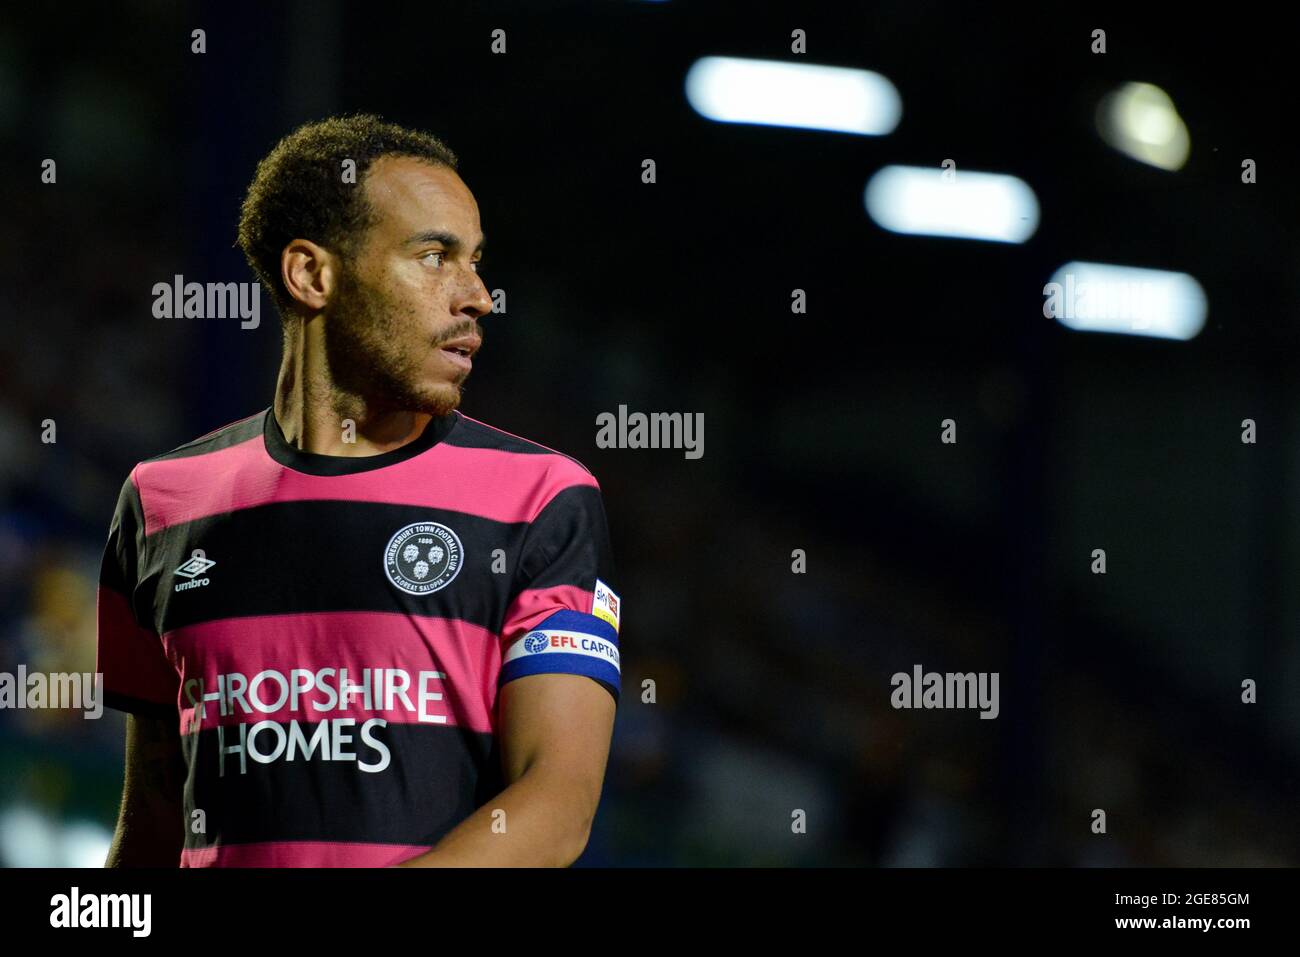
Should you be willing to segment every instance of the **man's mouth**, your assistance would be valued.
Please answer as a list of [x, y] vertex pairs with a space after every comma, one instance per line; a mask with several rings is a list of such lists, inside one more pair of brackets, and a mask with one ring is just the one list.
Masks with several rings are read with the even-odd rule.
[[481, 345], [481, 338], [471, 335], [455, 339], [443, 344], [440, 349], [455, 365], [466, 370], [472, 368], [472, 358]]

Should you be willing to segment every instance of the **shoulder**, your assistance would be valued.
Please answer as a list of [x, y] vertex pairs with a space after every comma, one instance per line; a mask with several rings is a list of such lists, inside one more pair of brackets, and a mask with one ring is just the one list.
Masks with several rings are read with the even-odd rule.
[[260, 441], [268, 409], [220, 427], [173, 449], [140, 461], [133, 468], [127, 481], [139, 499], [147, 531], [152, 532], [179, 503], [190, 501], [202, 490], [212, 491], [215, 486], [229, 483], [238, 472], [240, 463], [248, 461], [250, 451], [261, 448]]
[[136, 467], [136, 471], [146, 466], [218, 451], [253, 439], [262, 435], [268, 409], [264, 409], [254, 414], [222, 426], [175, 448], [141, 461]]
[[544, 474], [550, 482], [560, 486], [575, 485], [591, 486], [599, 490], [599, 482], [589, 468], [576, 458], [542, 444], [495, 427], [457, 411], [457, 426], [448, 437], [447, 444], [461, 448], [486, 450], [525, 458], [513, 460], [527, 471]]

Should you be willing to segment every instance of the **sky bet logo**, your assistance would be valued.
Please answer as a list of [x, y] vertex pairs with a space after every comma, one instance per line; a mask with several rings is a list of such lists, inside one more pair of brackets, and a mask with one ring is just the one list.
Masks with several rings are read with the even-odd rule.
[[620, 609], [620, 598], [601, 579], [597, 578], [593, 592], [593, 603], [591, 613], [612, 625], [616, 633], [619, 629]]

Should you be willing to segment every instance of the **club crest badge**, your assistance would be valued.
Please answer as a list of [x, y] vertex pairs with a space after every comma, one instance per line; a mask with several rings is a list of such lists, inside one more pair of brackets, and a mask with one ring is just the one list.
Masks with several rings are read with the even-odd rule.
[[384, 554], [385, 572], [390, 582], [400, 590], [413, 595], [426, 595], [444, 588], [455, 579], [463, 563], [463, 548], [457, 534], [446, 526], [438, 523], [421, 522], [408, 525], [396, 532], [389, 541]]

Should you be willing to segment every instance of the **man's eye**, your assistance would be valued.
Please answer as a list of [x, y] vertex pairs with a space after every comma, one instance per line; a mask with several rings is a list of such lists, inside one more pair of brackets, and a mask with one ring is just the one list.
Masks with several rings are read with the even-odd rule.
[[[427, 258], [431, 256], [435, 256], [441, 258], [445, 257], [446, 254], [444, 252], [436, 251], [430, 251], [422, 256], [421, 258]], [[437, 265], [439, 269], [442, 264], [441, 260]]]
[[476, 273], [478, 273], [480, 269], [481, 261], [471, 261], [471, 266]]

